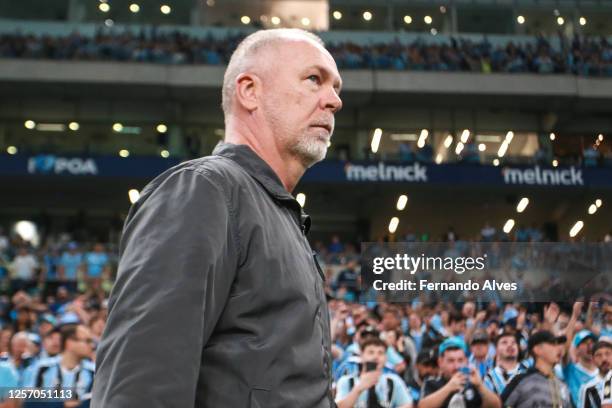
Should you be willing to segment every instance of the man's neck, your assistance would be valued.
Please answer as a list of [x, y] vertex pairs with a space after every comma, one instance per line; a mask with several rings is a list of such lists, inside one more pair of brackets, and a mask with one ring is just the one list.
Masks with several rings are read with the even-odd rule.
[[595, 365], [592, 360], [588, 360], [583, 358], [579, 358], [578, 361], [581, 366], [590, 371], [592, 371], [595, 369]]
[[281, 151], [272, 138], [257, 137], [245, 123], [238, 122], [229, 124], [226, 128], [225, 133], [225, 142], [235, 144], [248, 146], [263, 160], [268, 164], [279, 178], [287, 191], [291, 193], [304, 173], [306, 169], [300, 162], [286, 153]]
[[553, 366], [547, 363], [542, 360], [537, 360], [535, 364], [535, 368], [543, 374], [547, 376], [551, 376], [553, 371]]
[[68, 370], [73, 370], [80, 362], [80, 360], [75, 356], [70, 353], [65, 352], [61, 354], [60, 365], [64, 368]]
[[507, 371], [511, 371], [515, 369], [518, 364], [518, 361], [514, 359], [508, 360], [510, 359], [500, 359], [498, 365], [502, 368]]

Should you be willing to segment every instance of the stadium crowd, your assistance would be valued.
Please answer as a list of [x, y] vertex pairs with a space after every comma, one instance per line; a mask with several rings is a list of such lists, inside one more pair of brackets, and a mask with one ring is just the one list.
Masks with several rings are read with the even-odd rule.
[[[331, 318], [334, 392], [338, 407], [502, 407], [530, 407], [537, 402], [547, 407], [600, 407], [611, 403], [612, 353], [612, 300], [609, 293], [586, 302], [544, 303], [511, 303], [472, 301], [459, 302], [448, 301], [397, 303], [361, 300], [359, 264], [360, 256], [355, 246], [334, 235], [328, 243], [318, 242], [314, 244], [324, 263]], [[14, 234], [9, 236], [0, 231], [0, 269], [3, 294], [0, 299], [0, 408], [14, 408], [20, 405], [8, 395], [10, 390], [24, 387], [71, 390], [64, 407], [86, 407], [94, 379], [96, 348], [105, 326], [109, 295], [117, 262], [114, 245], [75, 243], [67, 233], [47, 238], [38, 249]], [[512, 236], [511, 240], [541, 241], [546, 237], [534, 226]], [[500, 239], [500, 233], [487, 223], [476, 240], [487, 241]], [[409, 233], [401, 239], [408, 241], [429, 241], [429, 235]], [[460, 237], [450, 228], [441, 240], [460, 242]]]
[[[397, 41], [365, 45], [349, 42], [326, 44], [341, 69], [370, 69], [393, 70], [490, 72], [524, 73], [528, 72], [544, 74], [561, 73], [588, 76], [612, 76], [612, 43], [604, 37], [599, 38], [576, 36], [569, 38], [559, 34], [561, 46], [557, 50], [545, 37], [537, 36], [532, 41], [523, 44], [510, 41], [504, 45], [495, 45], [487, 40], [475, 41], [465, 38], [452, 38], [447, 42], [427, 41], [421, 37], [408, 45]], [[136, 33], [128, 31], [100, 30], [91, 38], [76, 32], [66, 36], [37, 35], [18, 33], [0, 35], [0, 57], [66, 60], [100, 60], [144, 62], [170, 64], [196, 64], [225, 65], [244, 34], [229, 34], [225, 39], [216, 39], [211, 36], [197, 37], [177, 31], [169, 33], [153, 28]]]

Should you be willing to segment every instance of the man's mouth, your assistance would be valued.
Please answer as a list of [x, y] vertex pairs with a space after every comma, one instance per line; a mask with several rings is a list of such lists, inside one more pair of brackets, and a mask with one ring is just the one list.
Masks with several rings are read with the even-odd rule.
[[320, 124], [315, 124], [311, 126], [314, 127], [322, 128], [326, 129], [328, 133], [331, 133], [332, 129], [331, 125], [323, 123], [318, 123]]

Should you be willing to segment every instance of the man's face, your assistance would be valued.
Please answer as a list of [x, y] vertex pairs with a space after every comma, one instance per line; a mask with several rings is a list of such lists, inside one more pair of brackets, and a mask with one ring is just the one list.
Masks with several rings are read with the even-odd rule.
[[86, 358], [91, 356], [93, 348], [93, 341], [92, 336], [90, 331], [87, 327], [83, 326], [79, 326], [75, 334], [75, 337], [67, 341], [72, 343], [70, 351], [80, 358]]
[[553, 343], [540, 343], [534, 347], [534, 351], [538, 359], [540, 359], [544, 361], [551, 366], [553, 366], [560, 362], [563, 355], [563, 348], [557, 344]]
[[434, 365], [425, 364], [421, 364], [417, 363], [416, 367], [418, 372], [419, 378], [424, 379], [430, 376], [436, 376], [437, 374], [437, 367]]
[[470, 349], [475, 358], [479, 360], [484, 360], [486, 357], [488, 353], [488, 343], [486, 343], [478, 342], [471, 345]]
[[605, 376], [610, 369], [612, 365], [612, 348], [606, 347], [602, 347], [595, 352], [593, 356], [593, 360], [595, 364], [598, 368], [601, 375]]
[[376, 362], [379, 369], [383, 369], [382, 368], [386, 362], [386, 349], [378, 345], [371, 345], [362, 350], [361, 359], [363, 363], [368, 362]]
[[276, 58], [275, 66], [269, 69], [263, 80], [264, 84], [262, 94], [262, 113], [275, 138], [280, 145], [280, 150], [298, 159], [305, 167], [309, 167], [324, 158], [334, 129], [334, 114], [343, 106], [339, 96], [341, 81], [335, 62], [329, 53], [322, 47], [309, 40], [285, 41], [269, 53]]
[[459, 368], [467, 365], [467, 359], [465, 354], [463, 350], [458, 349], [456, 350], [446, 350], [443, 355], [439, 357], [438, 361], [440, 372], [444, 377], [449, 378], [453, 376], [459, 369]]
[[591, 338], [587, 338], [587, 339], [581, 342], [576, 348], [576, 354], [578, 358], [586, 360], [592, 360], [592, 352], [594, 344], [594, 340]]
[[517, 342], [515, 338], [511, 336], [506, 336], [498, 340], [497, 346], [497, 354], [501, 359], [506, 360], [516, 360], [518, 357], [518, 347]]
[[43, 339], [43, 347], [47, 353], [51, 356], [57, 355], [61, 350], [61, 337], [60, 333], [55, 332], [50, 334]]
[[464, 320], [461, 320], [457, 321], [453, 321], [450, 326], [450, 330], [453, 335], [457, 336], [465, 332], [466, 328], [466, 321]]

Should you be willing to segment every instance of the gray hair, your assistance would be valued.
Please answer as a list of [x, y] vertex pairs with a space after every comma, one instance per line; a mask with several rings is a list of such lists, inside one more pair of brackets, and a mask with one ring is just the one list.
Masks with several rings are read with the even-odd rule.
[[260, 30], [249, 35], [241, 42], [233, 53], [231, 57], [225, 72], [222, 90], [222, 108], [225, 116], [230, 115], [232, 98], [235, 92], [236, 83], [236, 78], [253, 67], [253, 56], [266, 47], [283, 41], [304, 39], [312, 41], [324, 47], [324, 42], [317, 35], [301, 29], [277, 28], [279, 29]]

